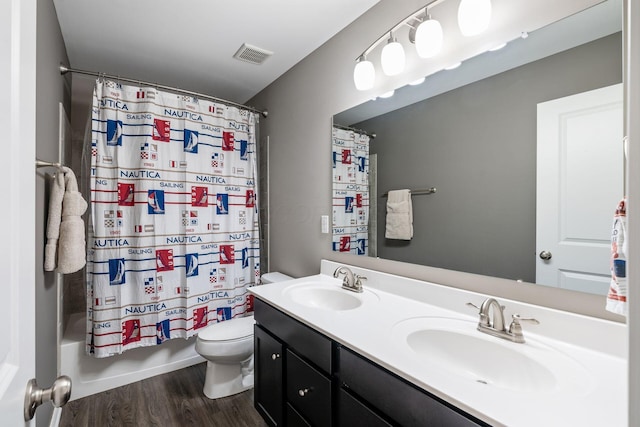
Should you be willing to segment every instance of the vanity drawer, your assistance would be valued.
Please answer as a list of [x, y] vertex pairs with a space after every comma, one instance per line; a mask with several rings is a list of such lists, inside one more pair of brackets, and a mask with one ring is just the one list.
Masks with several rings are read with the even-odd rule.
[[358, 396], [402, 426], [453, 426], [460, 427], [483, 426], [489, 425], [457, 411], [442, 401], [391, 373], [385, 369], [361, 357], [344, 347], [338, 347], [338, 353], [339, 379], [342, 384]]
[[287, 402], [286, 409], [286, 427], [313, 427]]
[[331, 380], [318, 371], [295, 354], [288, 349], [286, 352], [286, 394], [288, 402], [312, 425], [317, 426], [331, 426], [331, 404], [332, 400], [331, 385]]
[[256, 297], [254, 308], [254, 317], [256, 322], [283, 341], [290, 347], [294, 349], [298, 354], [302, 355], [327, 373], [331, 373], [331, 362], [332, 344], [330, 340], [307, 326], [269, 305]]
[[338, 425], [346, 427], [391, 427], [392, 425], [379, 416], [369, 408], [348, 393], [348, 392], [341, 388], [339, 391], [339, 396]]

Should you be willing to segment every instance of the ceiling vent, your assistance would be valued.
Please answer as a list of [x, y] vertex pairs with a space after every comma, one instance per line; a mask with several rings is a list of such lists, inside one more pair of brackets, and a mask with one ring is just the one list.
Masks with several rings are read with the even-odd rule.
[[259, 65], [263, 63], [269, 56], [273, 55], [273, 52], [254, 46], [244, 43], [234, 55], [233, 57], [239, 60]]

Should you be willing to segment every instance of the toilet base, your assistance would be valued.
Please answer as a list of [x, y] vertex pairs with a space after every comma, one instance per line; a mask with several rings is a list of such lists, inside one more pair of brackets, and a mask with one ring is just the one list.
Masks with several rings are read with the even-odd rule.
[[241, 363], [225, 364], [215, 363], [207, 361], [205, 381], [203, 391], [207, 398], [214, 399], [230, 396], [247, 390], [253, 388], [253, 381], [247, 381], [251, 379], [247, 377], [243, 383], [243, 373], [242, 369], [243, 365]]

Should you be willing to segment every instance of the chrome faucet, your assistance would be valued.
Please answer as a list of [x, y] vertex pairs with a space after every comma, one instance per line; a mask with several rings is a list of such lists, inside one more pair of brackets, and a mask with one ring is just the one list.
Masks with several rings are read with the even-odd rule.
[[[478, 327], [489, 328], [490, 330], [501, 331], [505, 331], [504, 311], [504, 306], [502, 306], [493, 298], [487, 298], [481, 305], [479, 313], [480, 318]], [[493, 313], [490, 319], [489, 313]]]
[[501, 338], [510, 340], [517, 343], [524, 343], [525, 341], [520, 321], [527, 321], [533, 324], [539, 324], [538, 320], [531, 318], [523, 318], [518, 314], [513, 314], [511, 323], [508, 329], [505, 327], [504, 310], [505, 307], [499, 304], [497, 300], [493, 298], [487, 298], [479, 307], [471, 302], [466, 304], [479, 309], [479, 321], [477, 327], [478, 331]]
[[366, 277], [358, 275], [354, 275], [352, 271], [348, 267], [342, 266], [336, 269], [333, 274], [334, 278], [338, 278], [340, 274], [344, 274], [342, 286], [344, 289], [359, 293], [363, 293], [362, 280], [366, 280]]

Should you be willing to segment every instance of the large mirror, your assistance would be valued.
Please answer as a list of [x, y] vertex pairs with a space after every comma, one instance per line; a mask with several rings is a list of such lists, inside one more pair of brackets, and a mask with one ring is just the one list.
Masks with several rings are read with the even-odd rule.
[[[528, 34], [527, 38], [515, 40], [502, 49], [473, 57], [454, 70], [444, 70], [430, 76], [420, 85], [399, 88], [391, 98], [372, 100], [335, 115], [334, 125], [376, 134], [369, 142], [369, 234], [367, 255], [371, 256], [594, 293], [605, 293], [609, 282], [609, 245], [613, 213], [624, 192], [622, 124], [622, 1], [610, 0]], [[411, 189], [413, 233], [411, 240], [385, 239], [388, 190]], [[435, 186], [436, 193], [419, 192]]]

